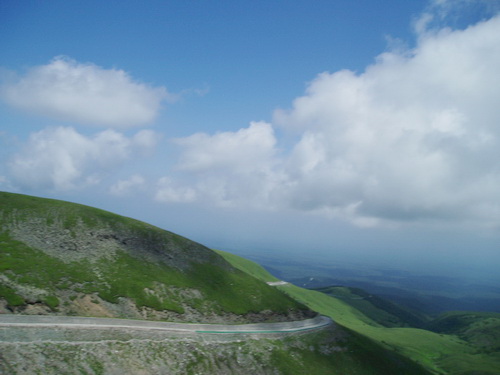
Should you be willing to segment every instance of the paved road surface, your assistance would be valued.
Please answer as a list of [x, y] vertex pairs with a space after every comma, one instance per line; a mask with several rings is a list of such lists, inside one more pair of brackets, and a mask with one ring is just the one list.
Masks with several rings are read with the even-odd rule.
[[324, 316], [319, 316], [315, 318], [301, 321], [274, 323], [241, 324], [235, 325], [211, 324], [198, 324], [176, 323], [122, 319], [106, 318], [94, 318], [59, 316], [22, 315], [0, 314], [0, 328], [3, 327], [62, 328], [94, 329], [105, 328], [128, 329], [153, 330], [205, 334], [246, 334], [293, 333], [313, 330], [325, 327], [332, 324], [332, 320]]
[[277, 281], [267, 282], [268, 285], [273, 286], [280, 286], [289, 285], [289, 283], [285, 281], [279, 280], [281, 281]]

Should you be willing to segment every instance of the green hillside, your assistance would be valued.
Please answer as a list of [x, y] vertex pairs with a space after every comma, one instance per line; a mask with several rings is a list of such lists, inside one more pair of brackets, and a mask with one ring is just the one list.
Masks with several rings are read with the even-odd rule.
[[377, 323], [385, 327], [403, 327], [424, 328], [431, 318], [420, 313], [409, 309], [385, 299], [367, 292], [359, 288], [346, 287], [342, 286], [331, 286], [329, 287], [314, 289], [318, 291], [339, 299], [358, 310]]
[[500, 353], [500, 313], [472, 312], [450, 312], [441, 315], [429, 324], [428, 328], [436, 332], [441, 333], [457, 335], [464, 340], [488, 353]]
[[[397, 327], [393, 328], [386, 327], [364, 314], [359, 310], [342, 300], [320, 292], [301, 288], [290, 284], [290, 285], [276, 287], [316, 311], [332, 318], [335, 322], [376, 342], [392, 351], [403, 355], [422, 365], [434, 374], [491, 375], [500, 373], [500, 353], [484, 350], [479, 346], [456, 335], [456, 331], [452, 331], [451, 334], [438, 333], [422, 329]], [[253, 274], [257, 274], [258, 265], [249, 261], [243, 262], [234, 261], [234, 256], [227, 258], [230, 262], [244, 271], [247, 266]], [[491, 324], [496, 326], [496, 321], [488, 320], [485, 324]]]
[[256, 278], [266, 282], [278, 281], [278, 279], [272, 275], [260, 265], [252, 261], [247, 259], [228, 252], [223, 251], [219, 250], [213, 250], [222, 256], [235, 267]]
[[304, 306], [277, 290], [233, 267], [220, 256], [208, 248], [172, 233], [138, 221], [86, 206], [59, 201], [9, 193], [0, 193], [0, 312], [102, 316], [112, 316], [183, 321], [260, 321], [291, 320], [299, 316], [308, 317], [313, 313]]

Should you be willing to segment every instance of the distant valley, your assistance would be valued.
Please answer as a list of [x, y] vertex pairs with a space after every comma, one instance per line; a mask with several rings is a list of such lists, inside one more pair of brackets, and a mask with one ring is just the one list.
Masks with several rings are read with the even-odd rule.
[[375, 265], [371, 267], [368, 261], [364, 264], [326, 259], [313, 258], [297, 260], [289, 257], [285, 258], [269, 254], [263, 255], [247, 254], [241, 253], [262, 265], [273, 274], [296, 285], [311, 289], [333, 286], [346, 286], [357, 287], [386, 298], [429, 314], [436, 314], [456, 310], [500, 312], [500, 281], [498, 276], [492, 277], [462, 278], [461, 273], [457, 271], [455, 276], [445, 275], [438, 275], [433, 272], [422, 272], [404, 270]]

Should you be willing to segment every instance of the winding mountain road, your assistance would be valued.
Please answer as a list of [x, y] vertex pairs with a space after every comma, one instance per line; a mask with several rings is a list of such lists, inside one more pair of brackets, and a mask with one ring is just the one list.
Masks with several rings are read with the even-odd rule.
[[289, 334], [314, 330], [326, 327], [332, 324], [332, 320], [324, 316], [318, 316], [314, 318], [300, 321], [271, 323], [237, 324], [233, 325], [227, 324], [174, 323], [168, 322], [147, 321], [124, 319], [57, 316], [23, 315], [0, 314], [0, 328], [10, 328], [19, 327], [28, 328], [101, 329], [105, 328], [133, 330], [149, 330], [193, 334], [246, 334], [257, 335], [274, 334], [278, 333], [283, 334]]

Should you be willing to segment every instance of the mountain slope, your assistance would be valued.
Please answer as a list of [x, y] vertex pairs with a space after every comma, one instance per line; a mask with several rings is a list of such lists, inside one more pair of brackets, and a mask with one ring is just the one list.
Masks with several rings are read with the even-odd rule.
[[0, 193], [0, 312], [102, 316], [159, 319], [175, 321], [234, 322], [277, 321], [294, 320], [312, 316], [312, 312], [289, 297], [232, 266], [220, 256], [204, 246], [172, 233], [138, 221], [86, 206], [10, 193]]
[[500, 358], [500, 313], [472, 312], [448, 312], [440, 316], [429, 324], [427, 329], [440, 333], [451, 334], [456, 335], [475, 346], [484, 350], [485, 352], [496, 353]]
[[420, 313], [404, 307], [404, 306], [396, 304], [390, 301], [367, 292], [359, 288], [346, 287], [342, 286], [331, 286], [329, 287], [314, 289], [341, 300], [355, 308], [374, 321], [383, 326], [388, 327], [403, 327], [424, 328], [430, 320], [430, 318]]

